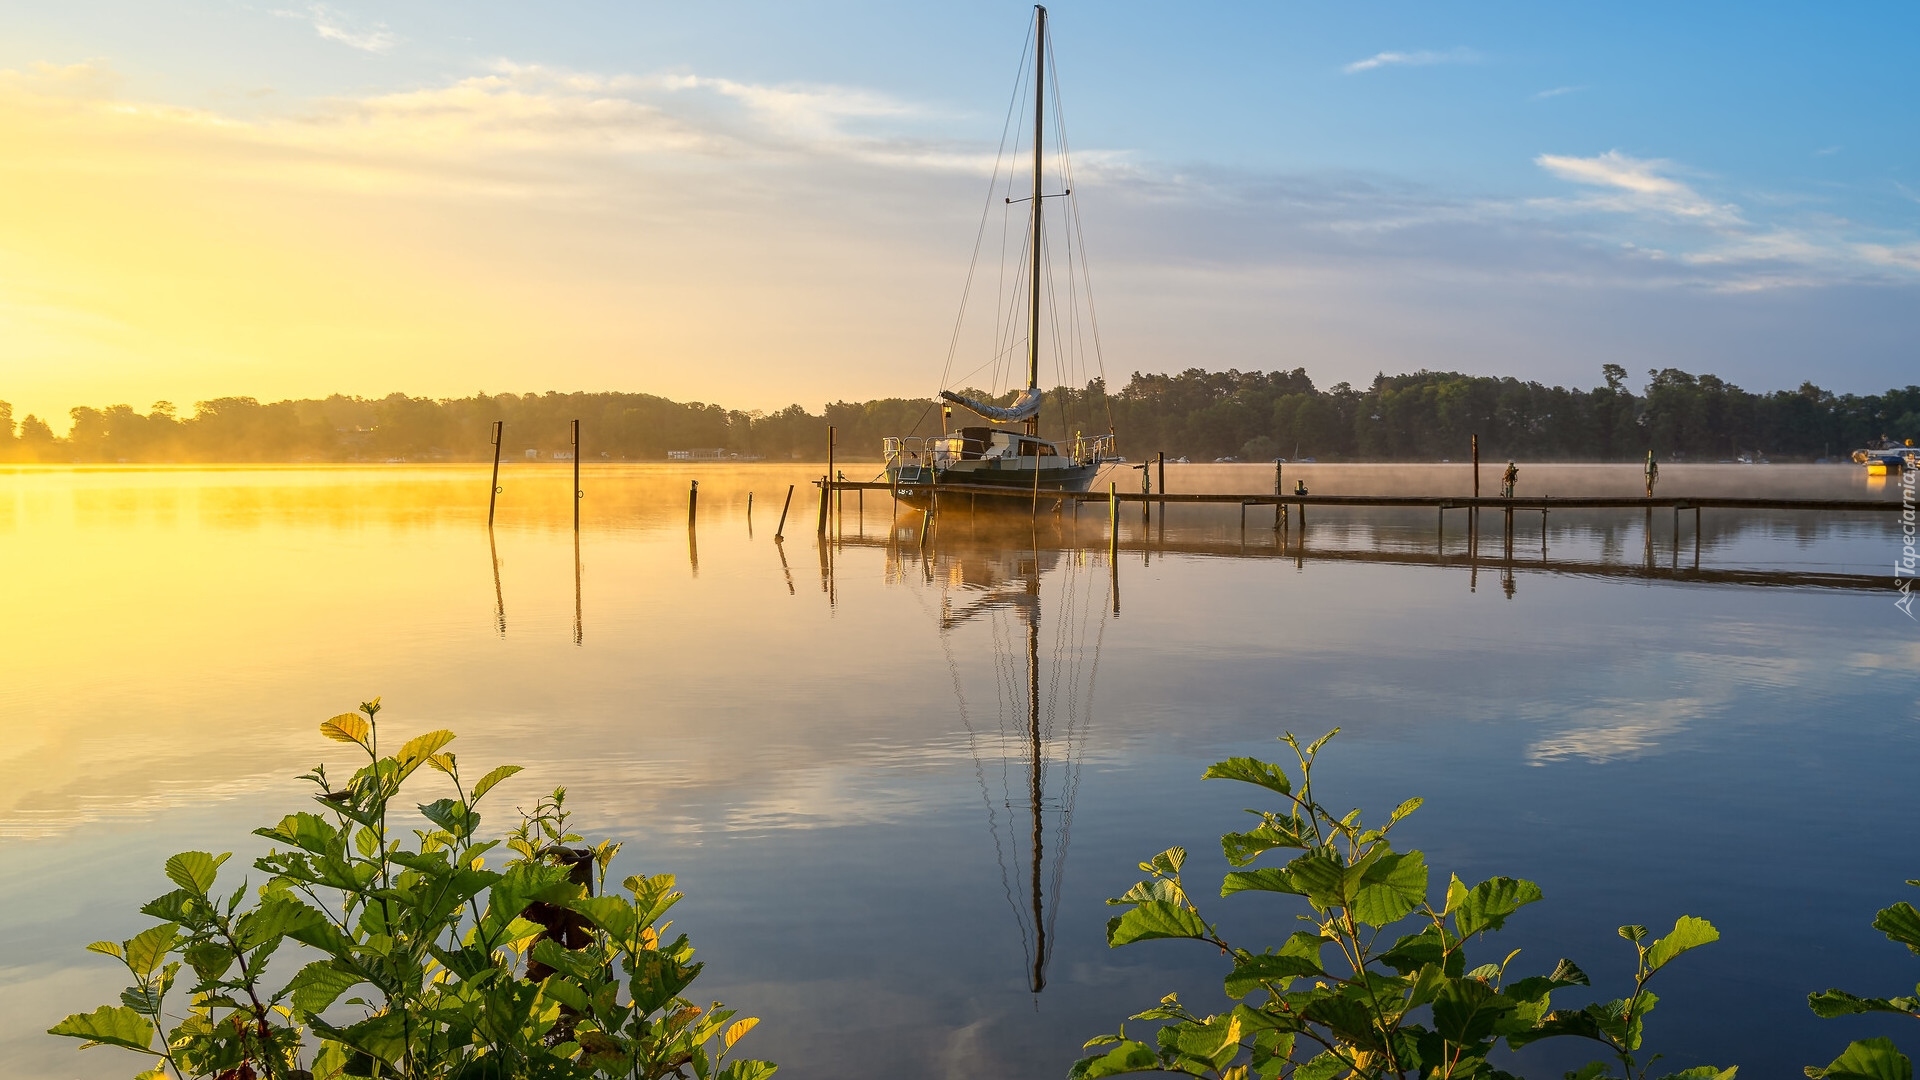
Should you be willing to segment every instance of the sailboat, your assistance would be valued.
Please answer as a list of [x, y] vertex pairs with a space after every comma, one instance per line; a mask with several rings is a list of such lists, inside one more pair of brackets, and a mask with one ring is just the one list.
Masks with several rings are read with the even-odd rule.
[[[1042, 208], [1048, 198], [1071, 198], [1071, 187], [1056, 193], [1044, 192], [1046, 95], [1049, 52], [1047, 10], [1036, 5], [1034, 43], [1032, 181], [1027, 199], [1005, 198], [1005, 204], [1028, 203], [1025, 280], [1026, 383], [1009, 405], [997, 405], [944, 388], [938, 393], [944, 433], [933, 437], [886, 437], [883, 447], [886, 474], [897, 498], [913, 506], [928, 506], [944, 485], [962, 486], [970, 495], [1039, 497], [1088, 490], [1103, 464], [1115, 459], [1113, 434], [1077, 435], [1066, 444], [1039, 435], [1043, 395], [1039, 385], [1043, 298], [1050, 284], [1046, 277], [1047, 247]], [[970, 411], [988, 423], [965, 426], [954, 432], [944, 430], [954, 405]]]

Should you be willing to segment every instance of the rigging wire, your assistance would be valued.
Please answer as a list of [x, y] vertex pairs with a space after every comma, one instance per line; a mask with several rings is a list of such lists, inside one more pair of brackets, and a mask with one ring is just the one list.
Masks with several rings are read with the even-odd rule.
[[[1008, 130], [1013, 124], [1018, 105], [1024, 98], [1022, 91], [1026, 81], [1025, 69], [1030, 47], [1028, 40], [1037, 36], [1034, 31], [1038, 15], [1030, 16], [1029, 28], [1017, 68], [1015, 88], [1010, 99], [996, 158], [971, 256], [958, 312], [941, 378], [941, 387], [945, 388], [958, 347], [981, 245], [992, 204], [992, 199], [998, 187], [1001, 165], [1006, 155]], [[937, 394], [912, 427], [911, 432], [917, 432], [938, 399]]]

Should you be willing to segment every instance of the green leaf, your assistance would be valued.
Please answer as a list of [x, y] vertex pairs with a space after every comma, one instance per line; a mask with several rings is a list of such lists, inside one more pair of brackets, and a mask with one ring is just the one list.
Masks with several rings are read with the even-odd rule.
[[1163, 901], [1146, 901], [1131, 908], [1123, 914], [1107, 921], [1107, 938], [1111, 948], [1142, 940], [1164, 938], [1205, 938], [1210, 932], [1207, 925], [1196, 912], [1189, 908]]
[[324, 854], [329, 851], [338, 834], [336, 827], [326, 819], [314, 813], [302, 812], [284, 817], [276, 826], [254, 830], [255, 835], [282, 842], [316, 854]]
[[125, 956], [124, 947], [121, 943], [103, 940], [94, 942], [86, 946], [87, 950], [93, 952], [111, 956], [124, 960]]
[[1430, 925], [1417, 933], [1406, 935], [1397, 940], [1391, 948], [1378, 956], [1378, 960], [1403, 975], [1411, 973], [1431, 964], [1441, 964], [1445, 956], [1445, 944], [1441, 930]]
[[217, 857], [205, 852], [191, 851], [177, 854], [167, 860], [165, 867], [166, 874], [175, 884], [201, 897], [206, 896], [216, 881], [218, 867], [230, 857], [231, 853], [224, 853]]
[[1293, 979], [1300, 977], [1324, 977], [1326, 973], [1318, 961], [1310, 956], [1275, 954], [1270, 953], [1244, 957], [1224, 979], [1225, 991], [1229, 997], [1237, 999], [1243, 998], [1264, 983], [1278, 983], [1283, 987]]
[[102, 1006], [89, 1014], [72, 1014], [48, 1030], [50, 1034], [85, 1039], [83, 1047], [106, 1044], [152, 1053], [151, 1045], [155, 1029], [151, 1021], [131, 1008]]
[[1502, 1000], [1492, 987], [1476, 979], [1468, 978], [1448, 982], [1433, 999], [1432, 1014], [1435, 1032], [1455, 1047], [1476, 1047], [1488, 1038], [1503, 1015], [1513, 1007], [1511, 1003]]
[[1361, 922], [1374, 927], [1387, 926], [1405, 917], [1424, 901], [1428, 885], [1428, 871], [1422, 852], [1412, 851], [1402, 854], [1388, 854], [1368, 865], [1350, 907], [1353, 916]]
[[1897, 1049], [1890, 1040], [1883, 1037], [1852, 1042], [1841, 1055], [1824, 1068], [1807, 1067], [1804, 1071], [1807, 1076], [1816, 1080], [1912, 1080], [1913, 1073], [1911, 1061]]
[[618, 942], [627, 942], [637, 930], [637, 914], [632, 904], [623, 898], [616, 896], [580, 897], [570, 902], [569, 907], [583, 915], [596, 926], [610, 934]]
[[240, 949], [250, 951], [288, 936], [303, 941], [317, 937], [323, 941], [331, 941], [333, 927], [325, 915], [300, 900], [283, 894], [263, 903], [240, 919], [236, 931]]
[[1222, 897], [1245, 891], [1263, 891], [1297, 895], [1303, 895], [1303, 889], [1296, 884], [1288, 869], [1268, 867], [1250, 871], [1232, 871], [1224, 875], [1221, 890]]
[[443, 798], [432, 803], [418, 805], [419, 812], [431, 822], [457, 837], [470, 836], [478, 826], [479, 816], [471, 812], [465, 804], [451, 798]]
[[479, 928], [481, 941], [489, 946], [498, 945], [504, 940], [502, 935], [527, 906], [536, 900], [564, 903], [581, 893], [581, 887], [570, 882], [567, 868], [542, 863], [522, 862], [513, 864], [489, 889], [487, 907]]
[[1542, 1001], [1554, 990], [1575, 985], [1591, 985], [1588, 976], [1572, 961], [1562, 958], [1556, 966], [1553, 972], [1546, 976], [1534, 976], [1521, 979], [1504, 987], [1503, 995], [1517, 1001], [1533, 1002]]
[[320, 731], [322, 735], [332, 740], [357, 744], [367, 748], [367, 737], [371, 730], [368, 720], [355, 713], [345, 713], [331, 718], [320, 725]]
[[1223, 852], [1230, 865], [1243, 866], [1266, 851], [1278, 848], [1297, 849], [1307, 846], [1296, 819], [1272, 814], [1266, 823], [1248, 832], [1224, 834], [1221, 839]]
[[124, 957], [130, 971], [137, 977], [145, 977], [157, 969], [177, 939], [177, 927], [170, 923], [163, 923], [145, 931], [124, 943], [125, 950]]
[[1697, 1066], [1667, 1075], [1658, 1080], [1734, 1080], [1737, 1073], [1737, 1067], [1721, 1069], [1715, 1066]]
[[298, 1013], [317, 1014], [328, 1008], [347, 990], [365, 980], [359, 975], [342, 967], [334, 960], [307, 963], [288, 983], [287, 990], [291, 995], [292, 1006]]
[[1131, 1073], [1159, 1071], [1160, 1059], [1151, 1047], [1133, 1040], [1125, 1040], [1105, 1054], [1089, 1056], [1076, 1062], [1069, 1073], [1070, 1080], [1097, 1080], [1097, 1078]]
[[1182, 1056], [1205, 1062], [1217, 1070], [1225, 1067], [1240, 1051], [1239, 1043], [1244, 1034], [1238, 1009], [1223, 1016], [1210, 1017], [1199, 1023], [1176, 1027], [1175, 1047]]
[[441, 729], [425, 733], [407, 741], [396, 756], [399, 766], [399, 777], [403, 779], [408, 776], [428, 759], [455, 738], [455, 734], [449, 730]]
[[1203, 773], [1202, 779], [1230, 779], [1257, 785], [1283, 795], [1291, 795], [1291, 783], [1285, 772], [1276, 765], [1250, 757], [1233, 757], [1209, 766]]
[[1523, 906], [1542, 899], [1542, 891], [1532, 881], [1495, 876], [1467, 891], [1457, 904], [1450, 904], [1457, 934], [1464, 940], [1484, 931], [1501, 929], [1506, 919]]
[[1296, 1068], [1292, 1075], [1294, 1080], [1332, 1080], [1347, 1073], [1348, 1069], [1346, 1063], [1338, 1056], [1331, 1051], [1326, 1051]]
[[748, 1059], [731, 1061], [716, 1077], [715, 1080], [763, 1080], [774, 1075], [777, 1066], [770, 1062]]
[[1425, 801], [1419, 797], [1413, 797], [1402, 802], [1391, 814], [1387, 824], [1389, 828], [1420, 808]]
[[1718, 940], [1720, 935], [1716, 928], [1706, 920], [1691, 916], [1683, 916], [1678, 919], [1672, 932], [1647, 947], [1645, 961], [1649, 973], [1656, 971], [1681, 954], [1692, 949]]
[[1905, 944], [1914, 952], [1920, 953], [1920, 912], [1912, 904], [1903, 901], [1877, 913], [1872, 925], [1892, 940]]
[[1285, 872], [1293, 887], [1291, 891], [1304, 895], [1312, 906], [1323, 912], [1346, 903], [1347, 866], [1332, 848], [1314, 848], [1302, 853], [1286, 865]]
[[523, 770], [520, 765], [502, 765], [491, 770], [475, 784], [468, 803], [476, 803], [495, 786], [500, 782]]

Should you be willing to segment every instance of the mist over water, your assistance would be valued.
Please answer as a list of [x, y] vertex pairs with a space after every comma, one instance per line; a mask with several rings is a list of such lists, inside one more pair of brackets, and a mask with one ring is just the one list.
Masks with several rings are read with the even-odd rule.
[[[1671, 1062], [1715, 1061], [1784, 1076], [1886, 1026], [1814, 1019], [1804, 994], [1831, 985], [1891, 992], [1911, 983], [1910, 957], [1868, 926], [1920, 871], [1920, 841], [1903, 828], [1920, 749], [1920, 630], [1892, 605], [1897, 515], [1705, 512], [1697, 535], [1691, 514], [1590, 511], [1515, 515], [1515, 558], [1503, 558], [1500, 515], [1483, 513], [1478, 556], [1466, 551], [1464, 512], [1309, 509], [1305, 540], [1264, 506], [1120, 507], [1120, 559], [1109, 565], [1105, 502], [1008, 520], [946, 510], [923, 548], [918, 513], [895, 516], [886, 492], [846, 493], [832, 543], [817, 539], [819, 465], [584, 466], [577, 541], [569, 469], [510, 464], [490, 536], [485, 467], [0, 470], [0, 556], [14, 569], [0, 670], [13, 723], [0, 770], [0, 1077], [125, 1075], [132, 1060], [39, 1034], [62, 1015], [111, 999], [121, 984], [83, 945], [133, 932], [173, 850], [258, 852], [249, 830], [307, 805], [298, 772], [346, 757], [315, 734], [319, 720], [380, 694], [393, 731], [453, 727], [465, 762], [525, 764], [486, 824], [564, 783], [587, 831], [627, 842], [615, 874], [675, 872], [688, 896], [674, 914], [710, 966], [695, 989], [764, 1018], [748, 1045], [793, 1077], [1060, 1076], [1090, 1037], [1176, 988], [1202, 1010], [1222, 1007], [1217, 960], [1164, 942], [1108, 951], [1102, 926], [1142, 857], [1184, 843], [1195, 883], [1223, 871], [1216, 836], [1240, 825], [1246, 792], [1197, 778], [1213, 759], [1276, 752], [1275, 735], [1344, 729], [1325, 758], [1326, 790], [1377, 815], [1411, 794], [1428, 802], [1402, 829], [1440, 874], [1530, 876], [1547, 891], [1496, 943], [1529, 973], [1569, 955], [1611, 993], [1629, 959], [1612, 927], [1701, 914], [1725, 935], [1675, 968], [1650, 1027]], [[1663, 466], [1658, 494], [1898, 499], [1899, 490], [1841, 466]], [[1467, 466], [1288, 465], [1314, 494], [1469, 494]], [[1639, 467], [1520, 464], [1521, 495], [1637, 495]], [[1206, 904], [1236, 941], [1277, 943], [1292, 927], [1280, 903], [1243, 897]], [[1169, 490], [1271, 492], [1272, 465], [1168, 466]], [[1138, 491], [1140, 473], [1122, 466], [1101, 481]], [[781, 544], [772, 538], [788, 485], [796, 485]], [[1483, 494], [1495, 491], [1504, 461], [1482, 463]], [[1540, 1076], [1571, 1064], [1544, 1054], [1525, 1063]], [[699, 479], [698, 528], [687, 527], [691, 479]]]

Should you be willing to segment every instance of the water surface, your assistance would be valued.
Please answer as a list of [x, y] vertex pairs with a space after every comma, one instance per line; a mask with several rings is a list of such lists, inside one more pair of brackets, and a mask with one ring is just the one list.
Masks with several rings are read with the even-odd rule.
[[[1888, 1024], [1814, 1019], [1803, 996], [1829, 984], [1888, 994], [1912, 985], [1912, 959], [1867, 926], [1920, 872], [1920, 846], [1908, 824], [1920, 739], [1920, 629], [1892, 605], [1893, 516], [1706, 513], [1701, 524], [1618, 512], [1518, 517], [1510, 563], [1491, 514], [1474, 560], [1457, 513], [1312, 511], [1305, 540], [1260, 508], [1179, 508], [1145, 521], [1123, 508], [1119, 563], [1108, 563], [1104, 505], [997, 525], [950, 512], [923, 548], [916, 514], [894, 521], [884, 494], [848, 495], [833, 543], [815, 538], [814, 466], [587, 468], [576, 540], [565, 469], [510, 469], [492, 536], [485, 527], [486, 472], [472, 468], [16, 470], [0, 473], [0, 551], [11, 574], [0, 674], [12, 733], [0, 755], [0, 1077], [124, 1075], [131, 1059], [38, 1034], [61, 1015], [109, 1000], [121, 983], [83, 944], [139, 929], [138, 904], [166, 889], [159, 865], [175, 849], [254, 850], [248, 829], [303, 806], [299, 771], [346, 756], [314, 734], [317, 721], [380, 694], [397, 729], [455, 728], [466, 761], [524, 763], [494, 815], [565, 783], [588, 831], [625, 840], [619, 872], [677, 872], [688, 898], [675, 913], [710, 965], [696, 989], [765, 1018], [750, 1045], [792, 1077], [1060, 1076], [1088, 1038], [1175, 988], [1204, 1008], [1220, 1005], [1218, 958], [1168, 942], [1106, 950], [1103, 901], [1135, 880], [1133, 863], [1172, 843], [1192, 848], [1196, 881], [1224, 870], [1216, 844], [1253, 795], [1197, 776], [1220, 756], [1281, 753], [1275, 735], [1343, 728], [1325, 763], [1327, 790], [1378, 812], [1415, 793], [1428, 805], [1402, 828], [1442, 874], [1531, 876], [1548, 894], [1502, 937], [1542, 970], [1562, 953], [1614, 984], [1628, 961], [1612, 927], [1702, 914], [1726, 937], [1677, 966], [1651, 1030], [1675, 1061], [1741, 1062], [1751, 1076], [1787, 1075]], [[1660, 493], [1892, 497], [1849, 469], [1672, 467]], [[1287, 467], [1316, 491], [1465, 493], [1462, 467]], [[1638, 470], [1523, 466], [1523, 493], [1632, 493]], [[1292, 926], [1281, 903], [1244, 896], [1208, 905], [1236, 939], [1277, 942]], [[1169, 469], [1172, 490], [1271, 490], [1271, 467]], [[799, 484], [782, 544], [772, 538], [787, 484]], [[687, 481], [700, 479], [699, 529], [687, 531]]]

